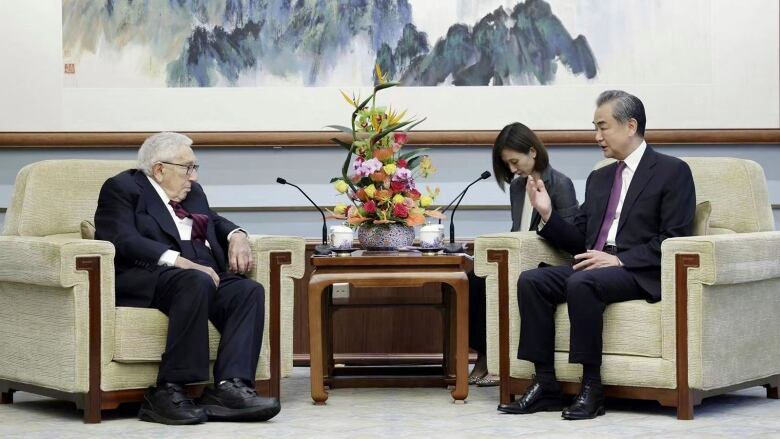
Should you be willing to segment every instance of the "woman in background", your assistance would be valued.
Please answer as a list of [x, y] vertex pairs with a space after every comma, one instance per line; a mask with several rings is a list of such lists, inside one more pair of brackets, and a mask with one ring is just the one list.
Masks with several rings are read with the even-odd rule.
[[[526, 187], [529, 177], [543, 182], [550, 196], [553, 208], [564, 220], [572, 222], [578, 209], [578, 203], [571, 179], [550, 166], [548, 154], [544, 145], [531, 129], [519, 122], [515, 122], [504, 127], [495, 140], [492, 152], [492, 158], [494, 174], [500, 188], [505, 191], [505, 185], [509, 183], [512, 221], [511, 231], [536, 231], [540, 224], [541, 215], [531, 207], [526, 191]], [[469, 376], [469, 383], [481, 386], [494, 386], [498, 384], [498, 377], [488, 374], [486, 351], [486, 323], [485, 280], [471, 272], [469, 276], [470, 285], [469, 326], [469, 346], [477, 351], [478, 357], [476, 364]]]

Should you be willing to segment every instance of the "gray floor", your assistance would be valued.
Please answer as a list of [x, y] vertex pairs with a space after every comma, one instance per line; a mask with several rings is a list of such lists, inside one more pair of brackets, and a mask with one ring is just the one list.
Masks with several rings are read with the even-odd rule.
[[550, 437], [645, 437], [655, 435], [666, 437], [780, 437], [780, 400], [766, 400], [764, 388], [755, 388], [708, 399], [696, 409], [694, 421], [676, 421], [674, 409], [664, 408], [653, 402], [617, 400], [607, 402], [607, 415], [591, 421], [570, 422], [561, 420], [558, 413], [545, 413], [522, 416], [502, 415], [495, 411], [498, 395], [497, 388], [471, 388], [467, 404], [453, 404], [447, 390], [436, 388], [414, 389], [336, 389], [331, 391], [327, 406], [312, 406], [309, 394], [309, 368], [296, 368], [293, 376], [282, 381], [282, 413], [270, 422], [259, 424], [215, 423], [184, 427], [171, 427], [138, 421], [135, 417], [137, 406], [124, 406], [118, 410], [104, 413], [104, 422], [96, 425], [83, 424], [79, 413], [72, 404], [18, 392], [13, 405], [0, 406], [0, 438], [67, 438], [100, 437], [123, 438], [178, 437], [238, 438], [245, 437], [340, 437], [504, 437], [527, 435]]

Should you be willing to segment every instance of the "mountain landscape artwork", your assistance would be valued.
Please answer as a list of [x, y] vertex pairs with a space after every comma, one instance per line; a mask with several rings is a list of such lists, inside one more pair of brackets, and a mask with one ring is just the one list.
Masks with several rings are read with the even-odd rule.
[[589, 43], [588, 36], [571, 31], [557, 15], [552, 1], [538, 0], [510, 1], [463, 0], [446, 1], [412, 0], [63, 0], [63, 57], [79, 79], [65, 86], [94, 87], [220, 87], [372, 85], [376, 80], [373, 67], [377, 63], [388, 76], [407, 86], [485, 86], [554, 85], [561, 74], [586, 82], [600, 75], [596, 55]]

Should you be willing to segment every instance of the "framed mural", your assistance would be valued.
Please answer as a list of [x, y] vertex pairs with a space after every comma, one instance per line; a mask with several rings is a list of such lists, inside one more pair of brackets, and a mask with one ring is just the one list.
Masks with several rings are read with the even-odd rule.
[[428, 118], [417, 130], [494, 130], [515, 119], [541, 130], [589, 129], [595, 97], [606, 88], [622, 88], [641, 96], [648, 108], [650, 129], [780, 128], [780, 6], [776, 0], [751, 0], [749, 9], [725, 0], [577, 0], [127, 0], [42, 0], [35, 13], [61, 21], [61, 35], [43, 27], [18, 29], [56, 45], [61, 62], [55, 88], [47, 75], [50, 99], [39, 102], [54, 117], [41, 131], [144, 131], [166, 129], [189, 131], [318, 131], [331, 124], [344, 124], [349, 110], [338, 90], [366, 95], [375, 80], [374, 64], [403, 85], [384, 93], [387, 102]]

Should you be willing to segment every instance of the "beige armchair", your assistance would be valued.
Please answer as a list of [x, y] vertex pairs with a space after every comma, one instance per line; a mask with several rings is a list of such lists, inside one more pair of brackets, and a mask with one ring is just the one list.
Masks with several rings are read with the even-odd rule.
[[[765, 385], [768, 397], [777, 399], [780, 379], [780, 231], [776, 233], [763, 170], [756, 162], [731, 158], [685, 158], [693, 173], [697, 198], [696, 228], [703, 236], [668, 239], [662, 244], [662, 301], [652, 304], [638, 300], [610, 305], [605, 312], [602, 376], [608, 396], [655, 400], [666, 406], [677, 407], [677, 419], [693, 419], [693, 407], [706, 397], [746, 387]], [[489, 370], [501, 377], [500, 403], [509, 403], [530, 384], [533, 364], [516, 358], [520, 334], [517, 285], [523, 271], [537, 267], [540, 262], [564, 264], [569, 256], [554, 250], [533, 232], [482, 235], [475, 242], [475, 273], [487, 279], [487, 333]], [[567, 393], [577, 393], [582, 366], [568, 363], [569, 325], [566, 304], [556, 311], [555, 365], [557, 375]]]
[[[56, 160], [33, 163], [19, 172], [0, 243], [0, 388], [3, 403], [12, 403], [14, 390], [26, 391], [73, 401], [83, 410], [85, 422], [100, 422], [101, 410], [115, 408], [121, 403], [140, 400], [146, 387], [155, 384], [157, 369], [166, 341], [167, 317], [158, 310], [115, 306], [114, 283], [114, 248], [112, 243], [81, 238], [80, 228], [83, 220], [93, 220], [100, 188], [107, 178], [134, 166], [133, 161]], [[256, 377], [258, 392], [268, 396], [279, 396], [279, 377], [292, 371], [292, 324], [294, 279], [301, 278], [304, 272], [304, 238], [272, 236], [251, 236], [251, 244], [255, 255], [256, 269], [249, 275], [264, 286], [266, 291], [266, 314], [262, 348]], [[219, 332], [210, 324], [210, 357], [214, 361], [219, 340]]]

